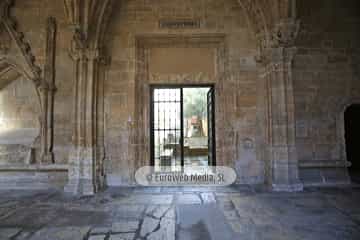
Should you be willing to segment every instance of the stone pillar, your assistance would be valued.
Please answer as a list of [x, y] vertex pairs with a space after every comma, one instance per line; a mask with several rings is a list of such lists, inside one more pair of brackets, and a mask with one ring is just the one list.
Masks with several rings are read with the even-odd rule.
[[41, 101], [41, 108], [42, 106], [41, 115], [41, 133], [40, 137], [41, 141], [41, 148], [40, 146], [41, 152], [41, 163], [45, 164], [53, 162], [52, 161], [52, 159], [48, 159], [48, 148], [47, 150], [48, 142], [48, 136], [47, 132], [48, 126], [48, 112], [47, 114], [48, 108], [48, 90], [49, 90], [47, 82], [43, 78], [41, 85], [39, 86]]
[[101, 187], [98, 174], [97, 169], [97, 128], [97, 96], [98, 68], [100, 63], [99, 58], [99, 50], [91, 48], [81, 42], [73, 45], [72, 54], [74, 60], [76, 75], [74, 86], [73, 137], [72, 135], [73, 147], [70, 153], [69, 160], [69, 176], [68, 183], [65, 187], [65, 192], [82, 195], [92, 195]]
[[99, 87], [99, 79], [104, 77], [104, 68], [99, 66], [107, 63], [101, 55], [101, 51], [105, 45], [104, 38], [108, 20], [111, 14], [113, 5], [115, 1], [111, 0], [64, 0], [65, 13], [73, 33], [73, 39], [70, 51], [74, 61], [75, 75], [74, 84], [73, 133], [72, 142], [73, 148], [69, 156], [69, 175], [68, 184], [65, 188], [65, 192], [84, 195], [93, 195], [104, 183], [104, 177], [103, 164], [104, 154], [103, 131], [100, 126], [104, 126], [101, 119], [98, 123], [98, 113], [104, 109], [101, 105], [104, 99], [98, 100], [103, 93], [98, 93], [102, 88], [102, 82]]
[[46, 47], [45, 56], [44, 77], [41, 84], [40, 89], [42, 100], [42, 117], [41, 140], [41, 163], [46, 164], [50, 164], [54, 163], [54, 155], [53, 151], [54, 137], [54, 95], [56, 90], [55, 81], [55, 70], [56, 48], [56, 32], [57, 26], [55, 18], [49, 17], [47, 21], [46, 32]]
[[269, 165], [270, 177], [269, 181], [274, 191], [301, 191], [303, 187], [299, 180], [298, 173], [298, 164], [295, 141], [295, 116], [294, 95], [292, 73], [292, 62], [296, 52], [296, 48], [294, 44], [299, 28], [299, 22], [293, 19], [286, 19], [277, 24], [274, 29], [270, 42], [262, 50], [263, 77], [265, 78], [267, 91], [267, 130], [268, 151], [270, 163]]

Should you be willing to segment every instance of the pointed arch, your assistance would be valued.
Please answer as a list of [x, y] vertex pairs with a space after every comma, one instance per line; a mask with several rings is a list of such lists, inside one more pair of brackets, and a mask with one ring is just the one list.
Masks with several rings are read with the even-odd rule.
[[85, 47], [89, 47], [93, 49], [97, 49], [102, 47], [102, 43], [103, 37], [112, 8], [113, 0], [64, 0], [65, 12], [69, 23], [72, 27], [74, 32], [74, 39], [79, 46]]
[[[5, 38], [5, 42], [0, 55], [0, 61], [4, 61], [12, 65], [26, 77], [34, 82], [36, 87], [40, 86], [41, 80], [41, 68], [35, 64], [35, 59], [30, 44], [27, 42], [23, 33], [17, 30], [17, 24], [15, 19], [10, 16], [10, 10], [13, 5], [13, 0], [6, 0], [0, 3], [0, 42]], [[15, 47], [16, 54], [9, 54], [7, 50], [13, 43]]]

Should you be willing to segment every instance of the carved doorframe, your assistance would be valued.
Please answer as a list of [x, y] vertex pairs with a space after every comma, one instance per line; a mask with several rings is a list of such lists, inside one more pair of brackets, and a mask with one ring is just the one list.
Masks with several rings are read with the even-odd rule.
[[[216, 51], [215, 58], [215, 76], [212, 80], [203, 74], [191, 75], [184, 75], [177, 79], [177, 83], [191, 83], [189, 82], [183, 82], [193, 78], [202, 80], [208, 84], [213, 84], [215, 88], [217, 102], [215, 106], [216, 111], [215, 114], [216, 118], [215, 121], [220, 121], [225, 116], [221, 112], [222, 110], [221, 105], [223, 97], [221, 89], [223, 89], [223, 84], [226, 84], [226, 80], [229, 76], [227, 67], [228, 55], [226, 45], [226, 38], [224, 34], [213, 34], [183, 35], [179, 34], [167, 35], [154, 34], [152, 35], [140, 35], [136, 37], [136, 64], [135, 91], [135, 101], [134, 124], [131, 130], [131, 143], [135, 161], [135, 169], [142, 166], [149, 165], [150, 161], [150, 136], [149, 131], [150, 127], [149, 123], [150, 111], [150, 91], [151, 79], [157, 76], [151, 76], [149, 69], [149, 52], [152, 48], [171, 47], [201, 47], [211, 48]], [[221, 127], [216, 130], [216, 155], [219, 156], [217, 165], [226, 165], [228, 160], [220, 158], [223, 156], [221, 141], [217, 141], [225, 134]]]

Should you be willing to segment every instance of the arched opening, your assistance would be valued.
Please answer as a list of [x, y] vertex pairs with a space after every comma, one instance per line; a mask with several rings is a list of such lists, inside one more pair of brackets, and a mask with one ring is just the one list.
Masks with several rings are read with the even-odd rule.
[[347, 108], [344, 114], [345, 133], [346, 149], [347, 160], [352, 163], [350, 167], [349, 166], [349, 171], [352, 181], [360, 183], [360, 124], [359, 126], [360, 120], [360, 104], [353, 104]]
[[35, 156], [35, 149], [37, 144], [37, 140], [40, 132], [40, 124], [41, 108], [39, 103], [39, 99], [37, 91], [33, 82], [27, 79], [28, 78], [18, 71], [12, 66], [2, 62], [0, 72], [0, 139], [0, 165], [25, 165], [34, 162]]

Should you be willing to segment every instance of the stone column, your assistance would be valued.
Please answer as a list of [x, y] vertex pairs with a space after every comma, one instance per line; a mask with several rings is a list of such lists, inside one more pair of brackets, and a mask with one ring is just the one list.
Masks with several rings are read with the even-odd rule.
[[48, 136], [47, 132], [48, 128], [48, 96], [49, 88], [47, 83], [45, 79], [42, 79], [41, 85], [39, 86], [41, 101], [41, 109], [42, 107], [41, 114], [41, 135], [40, 133], [41, 144], [40, 148], [41, 152], [41, 163], [43, 164], [47, 164], [52, 162], [52, 159], [48, 159], [48, 150], [47, 145], [48, 147]]
[[74, 86], [74, 105], [73, 134], [72, 138], [73, 142], [73, 146], [69, 158], [69, 177], [67, 186], [65, 186], [65, 192], [69, 192], [74, 194], [87, 195], [92, 195], [101, 187], [98, 174], [97, 169], [97, 128], [97, 96], [98, 68], [100, 63], [99, 58], [99, 50], [87, 47], [87, 45], [81, 42], [74, 45], [72, 51], [76, 72], [76, 76]]
[[102, 121], [98, 121], [98, 112], [103, 110], [102, 101], [98, 101], [99, 96], [104, 96], [100, 92], [102, 85], [99, 86], [99, 78], [104, 78], [104, 69], [100, 67], [106, 62], [101, 55], [105, 42], [104, 38], [108, 20], [112, 12], [114, 0], [64, 0], [65, 13], [73, 33], [73, 39], [70, 51], [74, 61], [74, 67], [76, 71], [74, 83], [73, 132], [72, 144], [73, 148], [69, 157], [69, 175], [68, 184], [65, 188], [65, 192], [84, 195], [93, 195], [104, 183], [104, 174], [102, 162], [104, 158], [104, 153], [103, 132], [101, 128], [103, 125]]
[[46, 34], [46, 46], [45, 57], [44, 76], [43, 81], [40, 87], [42, 98], [42, 118], [41, 141], [41, 162], [44, 164], [50, 164], [54, 163], [54, 155], [53, 151], [54, 137], [54, 95], [56, 90], [55, 81], [55, 69], [56, 47], [56, 32], [57, 26], [55, 18], [49, 17], [47, 21]]
[[270, 160], [269, 169], [270, 183], [274, 191], [301, 191], [303, 187], [299, 180], [298, 173], [298, 164], [295, 141], [295, 116], [294, 95], [292, 73], [292, 62], [296, 52], [296, 48], [294, 44], [299, 28], [299, 22], [293, 19], [286, 19], [276, 25], [272, 34], [271, 40], [262, 50], [262, 58], [263, 70], [262, 77], [265, 77], [267, 92], [267, 136], [269, 160]]

